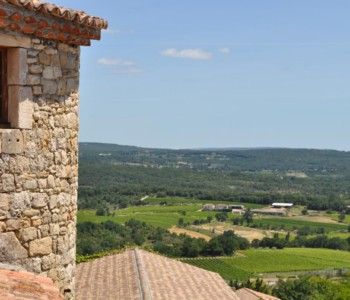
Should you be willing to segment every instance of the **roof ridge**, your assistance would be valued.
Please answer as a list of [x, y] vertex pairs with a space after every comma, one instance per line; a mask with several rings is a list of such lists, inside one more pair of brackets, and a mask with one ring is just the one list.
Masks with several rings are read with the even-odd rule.
[[140, 250], [136, 248], [136, 249], [132, 250], [132, 251], [134, 255], [135, 265], [138, 278], [138, 282], [140, 287], [141, 293], [141, 299], [144, 300], [152, 300], [152, 294], [149, 283], [149, 280], [146, 269], [143, 264], [142, 258]]
[[97, 29], [107, 29], [108, 25], [108, 22], [102, 18], [88, 14], [85, 11], [63, 7], [50, 2], [38, 0], [0, 0], [0, 3], [5, 3], [9, 4], [29, 10], [35, 12], [55, 17], [69, 21], [80, 25], [89, 27]]

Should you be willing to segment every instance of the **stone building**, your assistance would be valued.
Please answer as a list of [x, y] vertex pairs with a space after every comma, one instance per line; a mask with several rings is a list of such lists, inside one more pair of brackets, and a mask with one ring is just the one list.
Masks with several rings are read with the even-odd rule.
[[67, 299], [74, 297], [74, 287], [78, 170], [78, 148], [79, 66], [80, 46], [89, 46], [91, 40], [100, 38], [101, 30], [107, 28], [107, 22], [97, 17], [90, 16], [83, 12], [62, 8], [52, 4], [42, 3], [37, 0], [0, 0], [0, 262], [21, 267], [27, 271], [51, 277], [59, 288], [61, 293]]

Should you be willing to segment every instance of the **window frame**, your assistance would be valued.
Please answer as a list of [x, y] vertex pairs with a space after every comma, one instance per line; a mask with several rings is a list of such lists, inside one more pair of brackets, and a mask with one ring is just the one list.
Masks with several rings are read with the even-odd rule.
[[0, 128], [7, 127], [9, 126], [8, 113], [8, 83], [7, 79], [8, 73], [8, 49], [4, 47], [0, 47], [0, 52], [1, 68], [0, 70], [1, 74], [0, 78], [1, 80], [0, 85], [1, 83], [1, 88], [0, 92], [2, 93], [1, 97], [0, 110]]

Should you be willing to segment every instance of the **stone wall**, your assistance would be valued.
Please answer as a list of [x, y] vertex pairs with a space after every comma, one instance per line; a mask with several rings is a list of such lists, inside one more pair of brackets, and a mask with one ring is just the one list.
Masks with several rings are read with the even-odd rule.
[[14, 61], [9, 67], [9, 78], [13, 73], [14, 79], [9, 84], [9, 112], [12, 116], [11, 124], [17, 124], [9, 129], [0, 129], [0, 261], [22, 266], [28, 271], [51, 277], [59, 287], [62, 294], [68, 299], [74, 296], [75, 245], [76, 227], [78, 159], [78, 111], [79, 59], [80, 51], [78, 47], [18, 35], [13, 37], [0, 29], [0, 35], [5, 36], [4, 42], [15, 43], [19, 41], [20, 48], [10, 50], [14, 57], [9, 59]]

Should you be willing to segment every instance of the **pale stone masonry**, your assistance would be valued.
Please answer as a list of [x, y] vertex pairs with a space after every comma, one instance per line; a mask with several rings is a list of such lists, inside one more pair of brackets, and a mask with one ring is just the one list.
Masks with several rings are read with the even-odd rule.
[[[6, 93], [8, 108], [6, 115], [7, 122], [1, 126], [0, 133], [0, 262], [20, 266], [28, 271], [47, 276], [53, 279], [66, 299], [74, 298], [74, 293], [77, 195], [78, 181], [78, 139], [79, 81], [80, 45], [88, 45], [91, 38], [99, 38], [100, 30], [107, 27], [107, 23], [101, 19], [88, 16], [83, 13], [60, 8], [60, 13], [45, 4], [34, 1], [0, 0], [0, 47], [5, 47], [7, 52]], [[43, 29], [46, 23], [51, 26]], [[23, 23], [23, 28], [17, 25]]]

